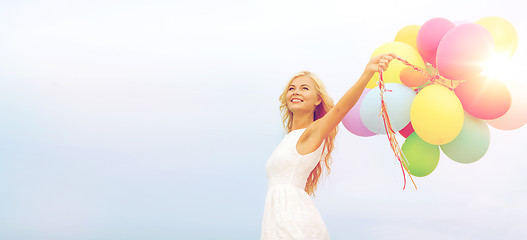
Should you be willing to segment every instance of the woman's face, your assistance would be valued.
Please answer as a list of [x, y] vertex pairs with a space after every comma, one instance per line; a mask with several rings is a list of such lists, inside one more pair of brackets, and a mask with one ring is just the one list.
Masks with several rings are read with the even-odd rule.
[[316, 90], [314, 81], [310, 78], [306, 76], [301, 76], [294, 79], [291, 83], [288, 88], [287, 95], [287, 106], [290, 111], [294, 113], [301, 112], [309, 113], [314, 111], [317, 105], [321, 103], [317, 90]]

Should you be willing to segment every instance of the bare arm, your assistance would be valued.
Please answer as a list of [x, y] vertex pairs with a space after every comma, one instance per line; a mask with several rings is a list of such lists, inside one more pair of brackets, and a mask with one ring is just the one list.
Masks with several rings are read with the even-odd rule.
[[372, 57], [366, 67], [363, 73], [355, 84], [348, 90], [331, 110], [323, 117], [317, 120], [306, 129], [306, 138], [302, 139], [309, 149], [313, 148], [313, 151], [316, 150], [333, 129], [335, 129], [345, 116], [356, 103], [360, 97], [368, 82], [374, 74], [376, 72], [380, 69], [386, 70], [390, 61], [397, 56], [391, 53], [389, 54], [383, 54]]

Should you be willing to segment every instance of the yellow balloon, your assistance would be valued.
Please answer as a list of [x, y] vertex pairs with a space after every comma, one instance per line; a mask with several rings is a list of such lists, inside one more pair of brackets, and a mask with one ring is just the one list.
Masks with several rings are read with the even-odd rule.
[[396, 35], [394, 41], [402, 42], [407, 44], [417, 49], [417, 46], [416, 41], [418, 33], [420, 29], [420, 25], [408, 25], [399, 30], [399, 31]]
[[438, 145], [442, 145], [450, 142], [455, 139], [462, 129], [464, 120], [464, 111], [460, 101], [453, 91], [444, 86], [437, 84], [433, 84], [422, 89], [416, 96], [412, 104], [410, 116], [412, 125], [418, 136], [423, 140], [431, 144]]
[[[409, 45], [405, 43], [401, 42], [389, 42], [382, 45], [376, 49], [372, 55], [372, 57], [381, 54], [389, 53], [393, 53], [409, 62], [417, 67], [424, 68], [425, 66], [424, 62], [416, 49]], [[401, 83], [399, 75], [402, 69], [407, 66], [398, 60], [392, 60], [389, 65], [388, 69], [383, 73], [383, 79], [385, 83]], [[376, 87], [379, 80], [379, 74], [375, 73], [368, 83], [366, 87], [368, 88], [372, 88]]]
[[511, 23], [504, 19], [499, 17], [487, 17], [474, 22], [484, 27], [489, 31], [492, 36], [494, 40], [495, 48], [496, 53], [502, 53], [512, 57], [517, 47], [518, 43], [518, 35], [514, 27]]

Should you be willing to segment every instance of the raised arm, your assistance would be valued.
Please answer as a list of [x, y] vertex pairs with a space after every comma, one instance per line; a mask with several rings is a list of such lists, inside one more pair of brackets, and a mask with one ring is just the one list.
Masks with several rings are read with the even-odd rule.
[[386, 70], [390, 61], [397, 56], [392, 53], [387, 54], [383, 54], [372, 57], [368, 63], [363, 73], [355, 84], [349, 89], [329, 112], [323, 117], [314, 122], [309, 128], [311, 141], [316, 144], [316, 143], [320, 144], [329, 134], [342, 120], [359, 99], [368, 82], [376, 72], [380, 69]]

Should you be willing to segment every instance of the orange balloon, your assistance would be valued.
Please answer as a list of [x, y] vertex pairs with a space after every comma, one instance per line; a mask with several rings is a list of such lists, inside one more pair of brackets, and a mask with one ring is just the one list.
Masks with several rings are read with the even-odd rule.
[[400, 75], [400, 79], [403, 84], [409, 87], [414, 88], [422, 85], [428, 82], [428, 78], [420, 72], [416, 70], [409, 66], [408, 66], [401, 70]]

